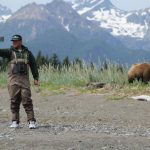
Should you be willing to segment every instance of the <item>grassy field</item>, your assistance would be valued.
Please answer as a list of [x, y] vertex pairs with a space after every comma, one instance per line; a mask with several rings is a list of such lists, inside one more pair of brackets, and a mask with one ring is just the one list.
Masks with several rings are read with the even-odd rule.
[[[147, 94], [149, 95], [150, 87], [149, 89], [149, 84], [146, 85], [140, 82], [135, 81], [133, 84], [129, 84], [127, 78], [128, 67], [121, 67], [114, 63], [109, 63], [108, 62], [107, 67], [103, 64], [98, 66], [94, 65], [88, 65], [84, 63], [83, 63], [82, 67], [79, 65], [73, 65], [69, 67], [63, 67], [60, 69], [55, 69], [51, 66], [43, 66], [39, 69], [40, 75], [40, 80], [41, 84], [39, 88], [41, 92], [42, 91], [47, 90], [56, 93], [64, 92], [67, 90], [79, 90], [80, 92], [101, 93], [108, 94], [108, 98], [111, 99], [121, 99], [132, 95]], [[86, 88], [86, 84], [89, 83], [106, 83], [105, 87], [101, 89], [97, 89], [87, 90]], [[7, 73], [5, 72], [1, 72], [0, 75], [0, 86], [2, 87], [6, 87], [7, 83]], [[32, 80], [32, 76], [30, 75], [31, 76], [31, 80]]]

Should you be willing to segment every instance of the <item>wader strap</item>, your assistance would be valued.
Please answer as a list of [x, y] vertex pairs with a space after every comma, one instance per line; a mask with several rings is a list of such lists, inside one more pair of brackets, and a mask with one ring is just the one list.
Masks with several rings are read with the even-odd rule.
[[25, 53], [25, 64], [28, 64], [28, 60], [26, 59], [28, 59], [28, 55], [29, 54]]
[[[24, 58], [21, 59], [25, 61], [23, 62], [26, 64], [28, 64], [28, 53], [24, 53], [23, 56], [24, 54]], [[20, 59], [18, 59], [15, 51], [13, 51], [14, 59], [15, 63], [17, 64]]]
[[17, 62], [17, 57], [15, 52], [13, 52], [14, 54], [16, 65], [18, 61]]

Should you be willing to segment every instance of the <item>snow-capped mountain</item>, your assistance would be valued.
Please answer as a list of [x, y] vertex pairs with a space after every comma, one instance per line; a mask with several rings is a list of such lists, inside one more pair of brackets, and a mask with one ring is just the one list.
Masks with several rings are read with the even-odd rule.
[[[137, 20], [133, 13], [137, 12], [130, 13], [118, 9], [112, 5], [110, 1], [106, 0], [79, 0], [74, 2], [73, 5], [66, 2], [62, 0], [55, 0], [52, 2], [44, 5], [40, 4], [32, 3], [25, 6], [21, 8], [15, 12], [8, 18], [4, 21], [0, 22], [0, 33], [5, 37], [6, 41], [0, 45], [2, 47], [8, 46], [10, 44], [10, 39], [11, 35], [16, 34], [22, 34], [24, 43], [30, 46], [35, 54], [41, 49], [43, 54], [51, 55], [52, 53], [56, 53], [62, 58], [68, 56], [71, 58], [79, 57], [88, 61], [92, 61], [97, 62], [99, 59], [103, 61], [107, 58], [108, 59], [116, 61], [120, 63], [130, 63], [134, 62], [139, 59], [143, 60], [148, 60], [150, 57], [150, 53], [147, 51], [141, 51], [137, 50], [136, 53], [131, 50], [124, 45], [129, 45], [129, 41], [122, 39], [122, 37], [129, 37], [133, 39], [142, 38], [144, 30], [148, 33], [149, 29], [147, 30], [148, 26], [148, 21], [146, 28], [144, 21]], [[139, 34], [137, 31], [137, 29], [141, 31]], [[134, 58], [130, 55], [134, 53]], [[145, 44], [146, 48], [149, 46]]]
[[4, 6], [0, 5], [0, 22], [5, 22], [11, 15], [11, 10]]
[[77, 10], [80, 15], [81, 15], [90, 11], [96, 8], [99, 8], [99, 6], [105, 9], [105, 10], [109, 10], [114, 7], [115, 8], [110, 1], [104, 0], [74, 0], [73, 2], [72, 0], [73, 7], [76, 11]]
[[45, 5], [38, 4], [34, 3], [29, 4], [23, 7], [14, 13], [12, 15], [5, 23], [0, 23], [0, 33], [5, 36], [6, 41], [3, 46], [6, 46], [10, 44], [9, 42], [10, 36], [17, 33], [22, 35], [25, 43], [31, 46], [35, 55], [40, 49], [45, 54], [51, 55], [52, 53], [56, 53], [62, 58], [68, 55], [70, 58], [79, 57], [86, 59], [86, 60], [97, 61], [99, 56], [103, 61], [106, 57], [115, 60], [119, 60], [120, 57], [121, 62], [125, 62], [128, 57], [128, 53], [129, 51], [118, 39], [114, 37], [102, 28], [98, 28], [92, 21], [88, 20], [80, 15], [73, 9], [71, 5], [61, 0], [54, 0], [54, 1]]
[[72, 7], [81, 15], [87, 18], [87, 19], [96, 23], [101, 27], [105, 29], [109, 30], [110, 33], [115, 36], [125, 36], [134, 38], [143, 39], [147, 32], [149, 27], [149, 23], [150, 9], [148, 9], [137, 11], [133, 11], [129, 12], [121, 10], [115, 7], [110, 1], [111, 0], [75, 0]]
[[28, 40], [36, 38], [37, 34], [42, 33], [43, 33], [47, 30], [53, 28], [60, 28], [72, 34], [76, 35], [76, 36], [84, 39], [85, 38], [90, 38], [93, 33], [94, 31], [95, 33], [96, 28], [94, 28], [95, 25], [90, 21], [82, 17], [67, 3], [61, 0], [54, 0], [54, 1], [45, 5], [33, 3], [27, 5], [23, 7], [13, 14], [7, 21], [5, 26], [7, 27], [8, 24], [13, 24], [16, 26], [14, 30], [18, 31], [24, 28], [28, 28], [29, 33], [27, 34], [28, 38]]

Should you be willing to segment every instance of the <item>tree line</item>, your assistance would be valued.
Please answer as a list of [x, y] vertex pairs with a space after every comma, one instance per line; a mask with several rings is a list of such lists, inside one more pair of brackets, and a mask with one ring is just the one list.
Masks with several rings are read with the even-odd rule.
[[[41, 51], [40, 50], [35, 58], [37, 65], [38, 69], [39, 68], [44, 65], [44, 66], [48, 66], [50, 65], [55, 69], [61, 69], [62, 67], [69, 68], [69, 67], [75, 65], [79, 65], [82, 69], [83, 63], [83, 61], [82, 60], [78, 58], [74, 58], [73, 60], [70, 60], [68, 56], [67, 56], [61, 61], [58, 56], [58, 55], [54, 53], [51, 57], [46, 56], [48, 55], [43, 55]], [[4, 58], [1, 58], [0, 61], [0, 71], [6, 71], [8, 64], [8, 60]]]
[[[77, 65], [82, 69], [83, 67], [83, 60], [82, 60], [79, 58], [75, 58], [72, 60], [67, 56], [62, 60], [59, 59], [58, 55], [54, 53], [54, 54], [51, 55], [51, 57], [46, 56], [48, 55], [43, 55], [41, 51], [40, 50], [35, 58], [37, 65], [38, 68], [42, 67], [43, 65], [45, 66], [49, 66], [49, 65], [53, 67], [54, 69], [61, 70], [62, 68], [69, 69], [71, 67], [73, 67]], [[3, 58], [1, 58], [0, 61], [0, 71], [6, 71], [8, 64], [8, 60]], [[110, 64], [112, 64], [109, 61], [105, 60], [101, 65], [100, 67], [99, 65], [99, 70], [101, 71], [106, 70], [108, 69]], [[117, 64], [117, 65], [115, 64], [116, 67], [118, 71], [124, 72], [123, 71], [124, 67], [121, 65]], [[95, 66], [93, 62], [91, 62], [88, 64], [88, 68], [94, 69]]]
[[68, 56], [67, 56], [61, 61], [56, 53], [52, 54], [52, 56], [50, 57], [42, 55], [41, 51], [39, 51], [37, 56], [36, 59], [37, 64], [38, 68], [44, 65], [46, 65], [46, 66], [50, 65], [55, 69], [61, 69], [62, 67], [69, 68], [70, 66], [79, 65], [82, 69], [83, 63], [83, 61], [82, 60], [78, 58], [74, 58], [73, 60], [70, 60]]

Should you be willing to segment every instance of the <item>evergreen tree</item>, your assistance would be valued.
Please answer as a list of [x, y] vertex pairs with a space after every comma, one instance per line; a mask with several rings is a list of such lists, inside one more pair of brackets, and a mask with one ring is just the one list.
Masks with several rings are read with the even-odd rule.
[[56, 69], [60, 69], [61, 65], [61, 63], [57, 55], [57, 54], [54, 53], [50, 59], [50, 62], [51, 66], [52, 66]]
[[64, 58], [62, 65], [68, 69], [71, 65], [71, 63], [68, 56]]
[[79, 58], [75, 58], [73, 61], [73, 66], [78, 65], [79, 65], [80, 69], [81, 68], [83, 67], [83, 63]]
[[42, 55], [41, 51], [39, 51], [36, 59], [37, 65], [39, 67], [43, 65], [49, 65], [49, 59], [47, 55], [46, 57]]

